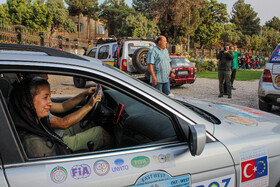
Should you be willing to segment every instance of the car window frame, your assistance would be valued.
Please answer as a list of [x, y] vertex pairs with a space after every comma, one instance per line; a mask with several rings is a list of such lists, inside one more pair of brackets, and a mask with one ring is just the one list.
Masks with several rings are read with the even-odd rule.
[[[146, 144], [143, 144], [131, 147], [126, 147], [115, 150], [112, 149], [105, 151], [110, 153], [117, 152], [122, 152], [128, 150], [136, 151], [140, 150], [140, 151], [147, 148], [148, 149], [152, 148], [156, 146], [167, 146], [175, 143], [176, 144], [184, 144], [187, 142], [182, 142], [182, 137], [181, 130], [177, 128], [180, 126], [177, 118], [174, 114], [167, 111], [163, 111], [163, 107], [156, 107], [150, 103], [138, 97], [136, 97], [138, 93], [130, 93], [121, 86], [116, 86], [115, 84], [120, 84], [116, 81], [113, 87], [113, 88], [119, 91], [122, 90], [121, 93], [127, 94], [134, 99], [139, 98], [136, 100], [155, 109], [166, 116], [171, 120], [173, 127], [177, 137], [177, 141], [158, 143], [158, 142]], [[18, 163], [34, 161], [39, 160], [45, 161], [43, 160], [64, 159], [73, 159], [83, 156], [81, 157], [86, 156], [85, 157], [90, 155], [96, 157], [101, 154], [102, 156], [103, 152], [103, 151], [90, 152], [78, 153], [66, 155], [61, 155], [48, 157], [36, 158], [28, 158], [23, 148], [23, 146], [20, 140], [17, 132], [13, 132], [14, 135], [18, 137], [18, 138], [15, 142], [17, 146], [22, 149], [18, 149], [19, 153], [17, 154], [21, 154], [23, 159], [19, 162], [15, 162]], [[57, 70], [51, 71], [52, 72], [45, 71], [39, 72], [42, 73], [49, 73], [47, 74], [53, 73], [61, 75], [70, 76], [78, 76], [76, 73], [67, 68], [67, 70], [72, 72], [65, 72]], [[90, 77], [86, 75], [79, 74], [79, 76], [88, 78], [88, 79], [92, 78], [92, 80], [97, 82], [97, 80], [104, 82], [106, 81], [106, 78], [104, 77], [105, 80], [101, 81], [100, 78], [95, 77], [91, 75]], [[11, 116], [9, 126], [15, 128]], [[107, 86], [113, 84], [107, 80]], [[23, 68], [21, 72], [25, 71]], [[9, 110], [8, 113], [10, 114]]]

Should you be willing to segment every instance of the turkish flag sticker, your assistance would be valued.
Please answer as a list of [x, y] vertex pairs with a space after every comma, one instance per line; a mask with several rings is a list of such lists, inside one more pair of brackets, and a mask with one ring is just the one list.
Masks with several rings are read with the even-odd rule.
[[242, 183], [245, 182], [268, 175], [268, 169], [267, 160], [267, 156], [265, 156], [263, 157], [246, 161], [242, 162], [241, 165], [241, 170], [242, 174], [241, 181]]
[[247, 161], [241, 163], [242, 175], [242, 177], [241, 182], [245, 182], [256, 178], [255, 175], [255, 173], [257, 169], [255, 163], [255, 159]]

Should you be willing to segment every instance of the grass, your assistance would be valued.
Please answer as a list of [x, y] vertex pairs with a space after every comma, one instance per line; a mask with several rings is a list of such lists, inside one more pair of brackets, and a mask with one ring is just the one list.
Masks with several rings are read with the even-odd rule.
[[[235, 80], [242, 81], [246, 81], [259, 80], [263, 71], [253, 70], [237, 70], [236, 76]], [[197, 72], [196, 74], [198, 78], [205, 78], [214, 79], [218, 79], [218, 72]]]

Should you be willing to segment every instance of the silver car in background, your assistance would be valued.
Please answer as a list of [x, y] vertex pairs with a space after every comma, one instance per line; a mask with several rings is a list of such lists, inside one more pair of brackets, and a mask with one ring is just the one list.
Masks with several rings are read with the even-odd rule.
[[[71, 186], [120, 187], [124, 186], [173, 187], [178, 186], [191, 187], [230, 187], [267, 186], [271, 187], [280, 186], [280, 116], [254, 109], [241, 106], [213, 103], [191, 98], [181, 97], [170, 98], [141, 81], [132, 78], [118, 69], [89, 57], [82, 57], [62, 51], [45, 47], [8, 44], [0, 44], [0, 120], [0, 186], [38, 186], [42, 187], [51, 186]], [[79, 93], [97, 83], [102, 85], [102, 100], [84, 119], [104, 127], [114, 140], [111, 145], [94, 151], [86, 150], [64, 155], [34, 158], [28, 158], [12, 119], [13, 114], [8, 110], [10, 89], [29, 73], [34, 74], [48, 74], [51, 85], [52, 102], [62, 102], [74, 96], [66, 95], [61, 95], [59, 90], [63, 85], [70, 94], [78, 89]], [[74, 88], [73, 77], [77, 77], [89, 80], [85, 88]], [[81, 103], [73, 110], [77, 110], [86, 104], [86, 100]], [[54, 84], [60, 80], [59, 84]]]
[[258, 94], [259, 98], [259, 109], [265, 111], [271, 111], [273, 105], [278, 106], [280, 106], [280, 43], [275, 49], [271, 56], [269, 60], [266, 64], [262, 75], [259, 82]]

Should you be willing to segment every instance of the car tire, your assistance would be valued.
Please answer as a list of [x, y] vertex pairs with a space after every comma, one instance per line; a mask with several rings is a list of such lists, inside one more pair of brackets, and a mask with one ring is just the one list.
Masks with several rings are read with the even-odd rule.
[[84, 88], [86, 84], [86, 80], [82, 78], [74, 77], [73, 78], [74, 86], [78, 88]]
[[139, 73], [146, 73], [148, 71], [147, 62], [147, 54], [150, 49], [148, 48], [140, 48], [136, 50], [133, 55], [132, 59], [132, 63], [134, 67], [137, 71]]
[[266, 101], [261, 101], [259, 98], [259, 109], [267, 112], [270, 112], [272, 108], [272, 105], [265, 102]]

